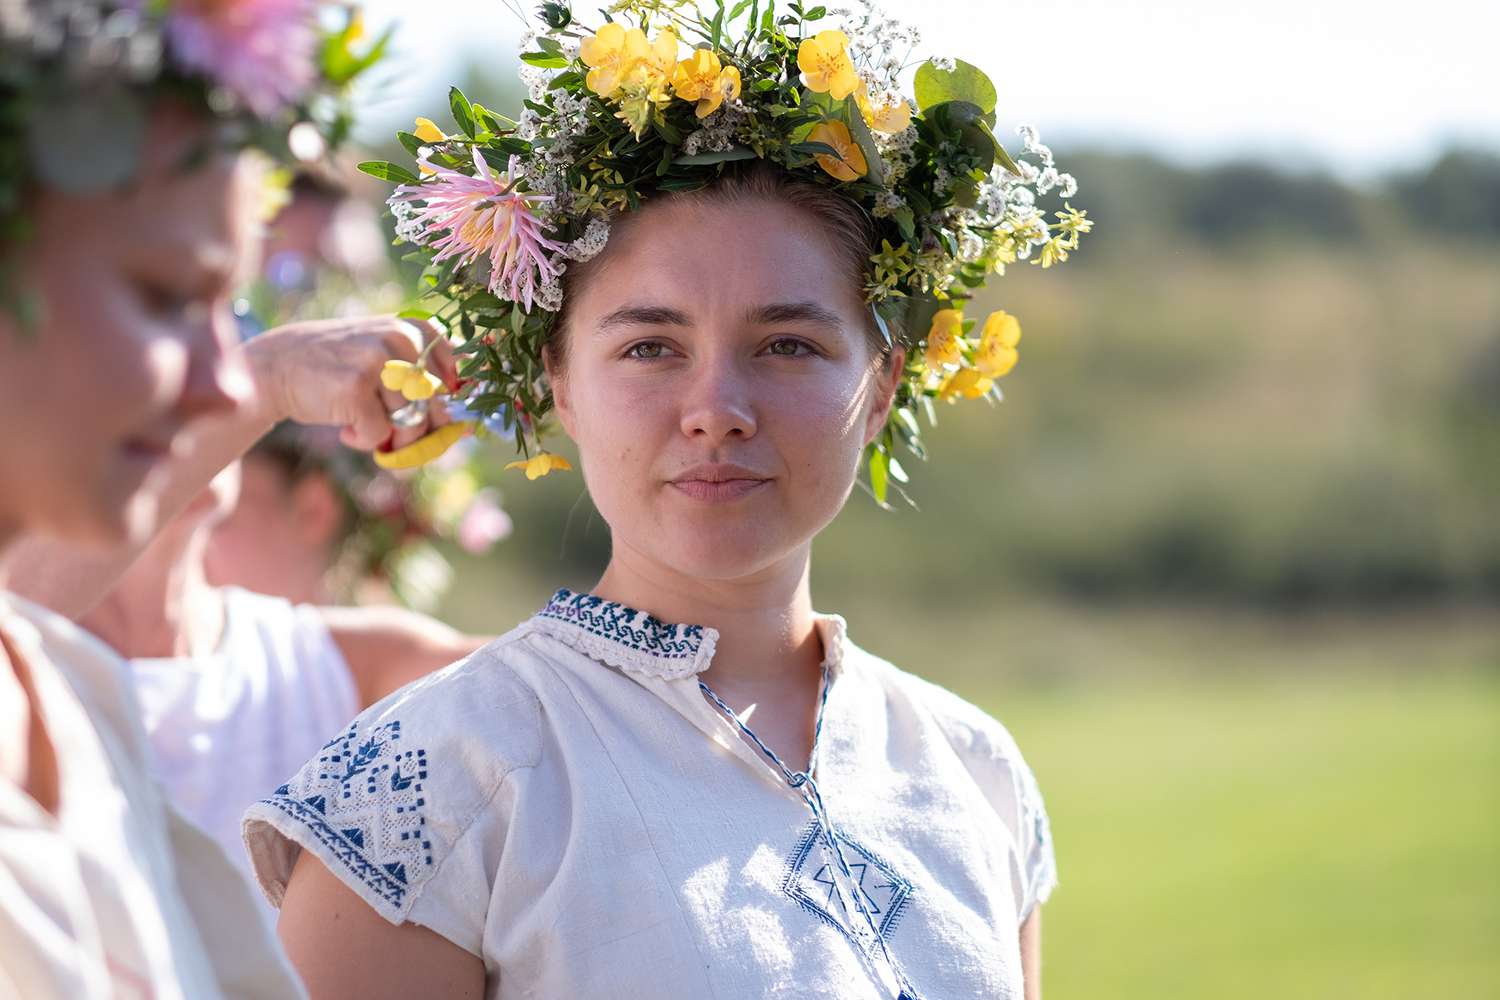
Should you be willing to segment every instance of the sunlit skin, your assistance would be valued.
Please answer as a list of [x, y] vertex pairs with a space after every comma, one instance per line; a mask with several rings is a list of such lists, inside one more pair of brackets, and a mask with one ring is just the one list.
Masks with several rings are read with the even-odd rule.
[[590, 495], [610, 527], [614, 550], [605, 584], [625, 584], [625, 577], [673, 578], [686, 588], [708, 582], [741, 583], [799, 574], [814, 536], [832, 520], [849, 496], [863, 448], [882, 424], [888, 403], [891, 372], [872, 351], [866, 330], [868, 310], [828, 244], [832, 236], [794, 207], [773, 200], [733, 204], [677, 202], [651, 207], [617, 230], [605, 257], [570, 305], [567, 363], [555, 385], [560, 419], [579, 447]]

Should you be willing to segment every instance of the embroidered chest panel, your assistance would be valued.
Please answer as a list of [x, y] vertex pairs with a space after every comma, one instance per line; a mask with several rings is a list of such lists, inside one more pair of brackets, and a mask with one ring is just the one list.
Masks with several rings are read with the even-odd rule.
[[[786, 863], [781, 890], [809, 913], [836, 928], [857, 945], [864, 921], [858, 913], [850, 913], [835, 881], [836, 861], [821, 835], [816, 820], [808, 824]], [[889, 940], [906, 908], [913, 890], [911, 882], [897, 873], [891, 864], [841, 831], [835, 831], [863, 904], [868, 910], [881, 937]]]

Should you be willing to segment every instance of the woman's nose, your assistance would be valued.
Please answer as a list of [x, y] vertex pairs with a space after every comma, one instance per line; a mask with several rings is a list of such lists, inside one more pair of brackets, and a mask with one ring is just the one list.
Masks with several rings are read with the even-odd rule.
[[234, 318], [226, 307], [215, 310], [209, 322], [196, 324], [185, 335], [189, 368], [176, 410], [181, 419], [188, 420], [214, 415], [226, 415], [254, 400], [255, 389], [252, 377], [237, 348], [239, 338]]
[[705, 439], [713, 446], [728, 440], [751, 438], [758, 429], [753, 398], [753, 388], [747, 375], [730, 359], [709, 359], [695, 365], [689, 385], [683, 387], [681, 414], [681, 430], [686, 436]]

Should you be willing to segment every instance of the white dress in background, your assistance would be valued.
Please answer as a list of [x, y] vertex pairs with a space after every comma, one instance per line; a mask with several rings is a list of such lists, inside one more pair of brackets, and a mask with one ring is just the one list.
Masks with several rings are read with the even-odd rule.
[[[287, 780], [329, 739], [342, 731], [359, 711], [358, 694], [349, 668], [316, 608], [227, 586], [224, 591], [224, 629], [218, 650], [206, 657], [140, 658], [129, 661], [153, 758], [153, 770], [178, 810], [213, 837], [250, 882], [254, 880], [240, 831], [243, 811]], [[261, 906], [268, 921], [274, 921], [274, 910]]]
[[172, 808], [148, 772], [146, 741], [130, 691], [127, 665], [107, 647], [65, 619], [10, 594], [0, 593], [0, 628], [31, 671], [41, 714], [58, 760], [61, 797], [56, 817], [44, 810], [21, 788], [0, 779], [0, 997], [51, 1000], [263, 998], [281, 1000], [305, 995], [277, 943], [266, 930], [249, 891], [221, 850]]
[[[819, 616], [829, 684], [814, 775], [826, 825], [821, 827], [805, 797], [701, 693], [698, 676], [709, 664], [718, 635], [710, 628], [669, 624], [600, 598], [562, 591], [534, 618], [469, 657], [373, 705], [246, 817], [246, 839], [263, 889], [278, 903], [300, 850], [308, 850], [385, 919], [421, 923], [485, 961], [488, 999], [613, 997], [628, 1000], [784, 999], [1021, 998], [1020, 925], [1053, 888], [1056, 869], [1044, 806], [1031, 772], [1004, 726], [966, 701], [864, 652], [846, 639], [842, 618]], [[840, 846], [848, 875], [826, 844], [824, 828]]]

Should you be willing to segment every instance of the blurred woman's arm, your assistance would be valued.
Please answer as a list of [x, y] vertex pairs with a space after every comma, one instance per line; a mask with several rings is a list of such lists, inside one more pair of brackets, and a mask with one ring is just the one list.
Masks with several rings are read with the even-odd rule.
[[[240, 348], [255, 383], [256, 402], [225, 418], [206, 419], [190, 435], [182, 454], [172, 459], [167, 487], [161, 493], [159, 524], [166, 526], [225, 468], [282, 419], [343, 427], [341, 438], [348, 446], [372, 451], [389, 440], [398, 447], [429, 432], [429, 427], [394, 432], [387, 413], [403, 401], [380, 385], [380, 369], [388, 359], [416, 360], [420, 347], [419, 334], [412, 324], [391, 316], [292, 324], [258, 336]], [[108, 550], [33, 537], [13, 545], [0, 571], [9, 589], [70, 618], [78, 618], [93, 608], [143, 551], [149, 541]], [[430, 361], [437, 374], [452, 386], [457, 374], [445, 339], [433, 348]]]

